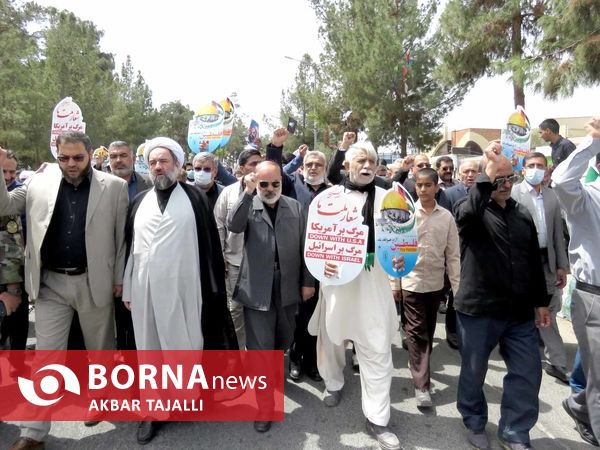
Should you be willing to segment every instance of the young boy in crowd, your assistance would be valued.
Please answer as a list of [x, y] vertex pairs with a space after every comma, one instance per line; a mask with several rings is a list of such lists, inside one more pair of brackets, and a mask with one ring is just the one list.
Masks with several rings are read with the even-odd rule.
[[415, 384], [415, 396], [418, 407], [427, 408], [432, 406], [430, 391], [430, 360], [438, 310], [440, 302], [444, 296], [444, 273], [447, 272], [453, 291], [457, 293], [460, 279], [460, 261], [459, 238], [454, 219], [448, 211], [437, 204], [435, 197], [439, 188], [437, 172], [429, 167], [416, 172], [415, 183], [418, 200], [415, 204], [419, 255], [414, 269], [402, 279], [402, 300], [404, 319], [403, 328], [406, 336], [409, 355], [410, 370]]

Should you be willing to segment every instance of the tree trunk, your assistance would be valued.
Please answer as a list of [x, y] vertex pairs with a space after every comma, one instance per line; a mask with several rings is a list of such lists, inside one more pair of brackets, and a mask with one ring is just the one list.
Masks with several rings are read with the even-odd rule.
[[400, 154], [402, 158], [406, 157], [407, 155], [407, 145], [408, 141], [406, 128], [402, 126], [402, 133], [400, 141]]
[[[523, 50], [522, 47], [522, 16], [520, 10], [516, 10], [513, 18], [512, 29], [512, 34], [511, 38], [512, 42], [512, 57], [515, 58], [522, 59]], [[523, 70], [519, 67], [513, 69], [512, 80], [513, 78], [513, 96], [515, 109], [519, 105], [525, 108], [524, 80], [524, 75]]]

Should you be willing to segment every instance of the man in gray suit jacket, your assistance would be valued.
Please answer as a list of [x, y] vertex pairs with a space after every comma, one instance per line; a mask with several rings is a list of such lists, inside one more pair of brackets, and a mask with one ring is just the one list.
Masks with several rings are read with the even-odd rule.
[[539, 329], [540, 335], [544, 343], [546, 363], [543, 369], [549, 374], [568, 385], [568, 379], [566, 374], [567, 360], [563, 342], [556, 323], [556, 316], [561, 308], [562, 289], [565, 285], [568, 266], [566, 243], [564, 238], [560, 207], [555, 192], [543, 186], [543, 178], [548, 166], [544, 154], [533, 152], [524, 157], [523, 170], [525, 181], [515, 186], [512, 191], [513, 199], [525, 206], [530, 213], [535, 222], [544, 268], [548, 294], [552, 297], [549, 306], [552, 316], [552, 323], [550, 327]]
[[[298, 201], [281, 195], [282, 187], [281, 167], [272, 161], [264, 161], [257, 166], [256, 173], [247, 174], [242, 181], [246, 188], [227, 217], [227, 228], [234, 233], [245, 233], [244, 253], [239, 276], [232, 298], [244, 306], [246, 344], [247, 350], [287, 350], [293, 339], [295, 315], [299, 302], [309, 300], [314, 293], [314, 281], [303, 261], [303, 256], [306, 220], [302, 206]], [[257, 399], [261, 412], [273, 410], [273, 398], [260, 395]], [[254, 426], [257, 432], [267, 432], [271, 423], [259, 417]]]
[[[74, 311], [78, 312], [86, 347], [90, 350], [103, 349], [114, 349], [113, 295], [121, 295], [125, 253], [124, 230], [128, 203], [127, 185], [123, 180], [103, 172], [91, 170], [92, 144], [87, 136], [77, 132], [70, 132], [59, 136], [56, 143], [58, 164], [48, 164], [42, 172], [37, 173], [23, 186], [8, 193], [4, 183], [0, 183], [0, 215], [27, 213], [27, 239], [25, 259], [25, 286], [31, 300], [36, 301], [36, 350], [63, 350], [67, 348], [67, 339]], [[12, 448], [25, 449], [41, 448], [50, 428], [50, 422], [23, 422], [20, 438]], [[5, 163], [6, 151], [0, 148], [0, 167]]]

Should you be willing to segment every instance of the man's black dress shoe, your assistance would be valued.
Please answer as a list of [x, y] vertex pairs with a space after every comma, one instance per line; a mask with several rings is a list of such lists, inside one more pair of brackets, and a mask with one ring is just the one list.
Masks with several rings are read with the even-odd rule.
[[547, 363], [544, 367], [544, 371], [549, 375], [557, 379], [567, 385], [569, 384], [569, 382], [567, 374], [562, 370], [556, 366], [548, 364]]
[[153, 421], [143, 421], [139, 424], [136, 437], [139, 444], [142, 445], [148, 444], [154, 437], [159, 426], [159, 422]]
[[581, 421], [577, 418], [572, 410], [568, 404], [568, 400], [566, 398], [562, 403], [563, 407], [569, 416], [574, 420], [576, 425], [576, 429], [584, 441], [590, 444], [598, 447], [599, 444], [594, 435], [591, 426]]
[[302, 377], [302, 374], [301, 365], [290, 360], [289, 365], [289, 375], [292, 380], [296, 381], [300, 381]]
[[323, 380], [317, 368], [315, 367], [306, 370], [308, 377], [315, 381], [320, 382]]
[[271, 427], [271, 422], [269, 421], [255, 421], [254, 423], [254, 427], [255, 431], [262, 433], [267, 432]]

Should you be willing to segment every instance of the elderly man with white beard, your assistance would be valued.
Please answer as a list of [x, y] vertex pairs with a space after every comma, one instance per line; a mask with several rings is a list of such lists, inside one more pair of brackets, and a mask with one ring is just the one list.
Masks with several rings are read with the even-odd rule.
[[[245, 189], [227, 218], [227, 228], [234, 233], [245, 233], [244, 253], [237, 284], [234, 293], [234, 300], [243, 304], [247, 350], [287, 350], [292, 342], [294, 327], [294, 316], [300, 302], [308, 300], [314, 293], [314, 281], [303, 261], [303, 256], [306, 222], [305, 212], [298, 201], [282, 195], [282, 178], [280, 166], [270, 160], [258, 164], [256, 171], [245, 176], [243, 182]], [[257, 396], [260, 413], [266, 413], [273, 410], [274, 400], [271, 394]], [[256, 432], [267, 432], [272, 423], [259, 415], [254, 425]]]
[[[343, 285], [321, 285], [322, 294], [309, 326], [309, 331], [317, 336], [317, 365], [326, 387], [324, 402], [327, 407], [337, 406], [341, 399], [344, 382], [345, 344], [348, 339], [353, 341], [360, 368], [362, 407], [366, 420], [367, 431], [376, 438], [382, 449], [400, 449], [399, 439], [388, 426], [390, 415], [390, 391], [393, 368], [391, 346], [393, 336], [398, 328], [397, 315], [392, 292], [387, 276], [375, 256], [374, 217], [379, 214], [382, 201], [386, 191], [375, 185], [375, 170], [377, 166], [377, 154], [371, 144], [363, 142], [352, 145], [346, 152], [344, 164], [346, 176], [342, 183], [348, 196], [354, 197], [362, 206], [363, 223], [369, 227], [365, 267], [355, 279]], [[332, 277], [338, 275], [339, 269], [337, 263], [325, 262], [325, 277]], [[395, 269], [401, 270], [404, 264], [403, 259], [393, 259]]]
[[[158, 137], [146, 143], [144, 154], [154, 188], [136, 197], [130, 208], [126, 229], [127, 254], [128, 258], [124, 276], [123, 299], [127, 308], [131, 309], [137, 350], [218, 350], [237, 349], [237, 341], [226, 301], [224, 263], [216, 225], [205, 194], [193, 186], [178, 183], [176, 179], [184, 160], [184, 151], [178, 143], [168, 138]], [[154, 436], [157, 423], [148, 418], [140, 424], [137, 436], [139, 444], [148, 443]]]

